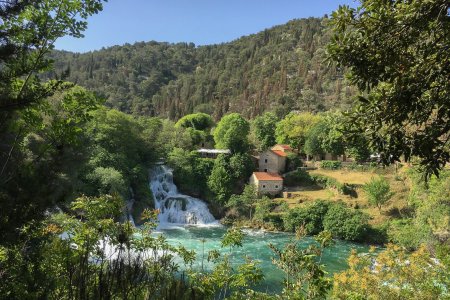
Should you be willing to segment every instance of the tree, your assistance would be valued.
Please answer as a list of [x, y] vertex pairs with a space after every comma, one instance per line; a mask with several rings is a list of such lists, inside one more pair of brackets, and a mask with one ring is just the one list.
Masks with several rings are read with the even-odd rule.
[[268, 245], [277, 257], [272, 261], [277, 267], [283, 271], [285, 276], [284, 281], [284, 285], [282, 293], [283, 298], [290, 299], [326, 299], [332, 286], [331, 278], [327, 278], [324, 266], [320, 263], [324, 249], [333, 243], [332, 236], [329, 232], [323, 231], [314, 239], [318, 242], [310, 245], [304, 249], [304, 247], [299, 247], [299, 242], [305, 234], [303, 230], [299, 229], [296, 233], [296, 240], [292, 240], [285, 244], [283, 248], [279, 249], [273, 244]]
[[175, 127], [178, 131], [182, 127], [189, 134], [192, 140], [192, 144], [199, 145], [203, 145], [213, 139], [210, 134], [210, 130], [214, 124], [214, 123], [210, 115], [203, 113], [196, 113], [194, 114], [190, 114], [185, 116], [178, 120], [176, 124], [175, 123]]
[[388, 181], [383, 177], [381, 176], [377, 178], [372, 178], [369, 182], [365, 184], [363, 188], [366, 193], [368, 197], [369, 203], [377, 207], [381, 212], [381, 206], [387, 203], [393, 195], [393, 192], [390, 191], [390, 186]]
[[211, 191], [215, 193], [219, 202], [223, 204], [227, 202], [229, 198], [232, 193], [233, 187], [233, 182], [234, 182], [233, 178], [230, 174], [228, 166], [228, 162], [226, 156], [221, 154], [214, 160], [214, 165], [212, 169], [211, 174], [208, 179], [208, 186], [211, 190]]
[[185, 116], [178, 120], [175, 126], [178, 127], [188, 128], [192, 128], [196, 130], [203, 131], [210, 129], [214, 124], [214, 123], [211, 116], [207, 114], [203, 113], [193, 113], [195, 114], [190, 114]]
[[[77, 187], [77, 181], [75, 177], [80, 169], [80, 162], [84, 161], [84, 145], [86, 141], [85, 128], [93, 117], [92, 112], [99, 106], [99, 100], [91, 93], [79, 87], [74, 87], [67, 89], [65, 82], [57, 92], [51, 97], [20, 111], [14, 112], [15, 117], [8, 120], [2, 120], [4, 127], [0, 129], [0, 143], [6, 142], [0, 150], [0, 204], [2, 208], [0, 214], [1, 242], [18, 242], [17, 232], [26, 222], [42, 220], [44, 211], [66, 199], [73, 199], [72, 193]], [[16, 218], [9, 218], [13, 214], [17, 214]]]
[[180, 148], [174, 148], [169, 154], [167, 160], [168, 165], [173, 168], [174, 180], [178, 187], [182, 192], [204, 198], [208, 196], [209, 190], [207, 182], [215, 162], [211, 159], [205, 158], [201, 158], [198, 152], [184, 150]]
[[92, 173], [88, 174], [88, 179], [92, 181], [92, 185], [98, 189], [99, 194], [107, 194], [118, 193], [126, 197], [127, 186], [126, 188], [125, 181], [121, 173], [113, 168], [96, 167]]
[[[87, 25], [86, 19], [102, 9], [102, 1], [92, 0], [76, 1], [64, 0], [60, 1], [52, 0], [22, 1], [8, 0], [0, 2], [0, 15], [2, 21], [0, 25], [0, 191], [0, 201], [2, 208], [0, 215], [1, 243], [18, 243], [20, 239], [18, 234], [27, 222], [37, 222], [44, 217], [43, 212], [66, 197], [69, 190], [64, 184], [65, 165], [71, 161], [66, 158], [70, 152], [74, 150], [74, 143], [79, 142], [83, 134], [81, 127], [90, 117], [90, 112], [98, 105], [98, 100], [93, 94], [78, 88], [70, 90], [73, 85], [65, 83], [61, 80], [51, 80], [42, 82], [38, 74], [52, 69], [52, 62], [48, 57], [56, 40], [64, 36], [81, 37]], [[17, 214], [13, 221], [9, 216]]]
[[303, 89], [301, 93], [301, 98], [298, 99], [302, 101], [299, 104], [299, 109], [301, 110], [305, 110], [306, 108], [306, 111], [310, 112], [314, 111], [317, 105], [318, 100], [319, 96], [316, 92], [310, 89]]
[[255, 203], [258, 199], [255, 186], [251, 184], [244, 186], [244, 190], [241, 195], [232, 195], [227, 205], [229, 207], [231, 207], [237, 209], [240, 214], [248, 214], [249, 221], [250, 220], [252, 220], [252, 213], [254, 209], [253, 207]]
[[231, 113], [231, 114], [224, 116], [220, 121], [214, 131], [214, 138], [217, 148], [228, 149], [233, 153], [239, 153], [246, 152], [249, 146], [248, 139], [249, 130], [250, 130], [249, 122], [243, 118], [240, 114], [236, 113]]
[[305, 154], [313, 156], [317, 155], [321, 155], [325, 152], [324, 151], [322, 144], [324, 134], [326, 129], [326, 125], [325, 123], [321, 121], [314, 125], [309, 131], [306, 137], [305, 145], [304, 146], [304, 150]]
[[273, 202], [269, 197], [265, 196], [264, 196], [256, 202], [255, 209], [254, 219], [258, 222], [260, 223], [264, 223], [264, 220], [269, 216], [272, 206]]
[[236, 154], [229, 157], [229, 171], [230, 173], [236, 181], [247, 180], [250, 176], [252, 173], [254, 169], [254, 165], [250, 155], [246, 154]]
[[256, 143], [259, 145], [258, 148], [259, 150], [263, 151], [271, 147], [276, 144], [275, 133], [276, 126], [278, 119], [275, 114], [270, 112], [266, 112], [261, 116], [256, 117], [253, 121], [252, 125], [254, 134], [256, 139]]
[[350, 132], [364, 132], [375, 151], [382, 154], [382, 162], [388, 164], [399, 160], [402, 155], [408, 161], [414, 156], [418, 157], [426, 175], [437, 174], [450, 159], [450, 121], [449, 117], [450, 113], [450, 58], [448, 54], [450, 42], [450, 25], [448, 13], [449, 5], [447, 0], [424, 1], [420, 0], [400, 1], [363, 0], [358, 8], [342, 6], [332, 14], [333, 37], [328, 49], [330, 56], [339, 66], [348, 68], [350, 82], [358, 86], [361, 93], [359, 104], [350, 115], [348, 124], [354, 129]]
[[437, 258], [432, 255], [424, 244], [418, 250], [411, 253], [401, 247], [390, 244], [381, 252], [375, 251], [375, 247], [372, 247], [369, 253], [364, 255], [360, 255], [354, 250], [348, 260], [349, 265], [349, 269], [334, 275], [333, 294], [333, 299], [373, 299], [377, 300], [386, 299], [443, 299], [448, 298], [448, 292], [447, 288], [450, 269], [449, 271], [448, 258], [448, 253]]
[[345, 138], [343, 133], [345, 124], [344, 123], [344, 118], [340, 112], [336, 112], [332, 113], [326, 113], [323, 118], [323, 121], [325, 125], [323, 128], [323, 132], [321, 142], [322, 149], [326, 152], [336, 155], [340, 155], [344, 154], [345, 150]]
[[308, 113], [290, 113], [282, 120], [277, 124], [276, 129], [276, 139], [278, 143], [288, 144], [294, 148], [301, 149], [305, 144], [307, 135], [310, 129], [320, 120], [319, 116]]
[[55, 40], [64, 36], [83, 37], [82, 33], [87, 27], [86, 19], [90, 16], [99, 12], [102, 8], [102, 0], [89, 0], [79, 1], [63, 0], [13, 1], [9, 0], [1, 2], [0, 11], [2, 18], [2, 23], [0, 27], [0, 59], [2, 66], [0, 73], [0, 111], [11, 111], [37, 103], [51, 94], [58, 86], [60, 82], [56, 81], [41, 83], [37, 76], [38, 73], [49, 69], [52, 62], [46, 56], [54, 47]]
[[358, 162], [362, 162], [366, 161], [369, 157], [371, 152], [369, 148], [369, 141], [368, 141], [366, 136], [360, 133], [354, 133], [351, 135], [346, 137], [346, 150], [348, 154], [352, 157]]
[[324, 229], [332, 233], [334, 237], [352, 241], [361, 241], [364, 237], [367, 232], [368, 228], [368, 217], [360, 211], [352, 209], [347, 207], [342, 203], [337, 203], [330, 206], [323, 220], [323, 225]]

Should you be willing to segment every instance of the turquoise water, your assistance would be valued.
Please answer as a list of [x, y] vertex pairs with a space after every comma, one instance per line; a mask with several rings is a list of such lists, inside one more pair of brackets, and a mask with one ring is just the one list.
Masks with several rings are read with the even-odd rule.
[[[273, 252], [269, 249], [268, 244], [271, 243], [280, 248], [290, 240], [294, 235], [286, 233], [269, 233], [260, 231], [248, 230], [244, 230], [245, 236], [243, 247], [233, 249], [233, 262], [238, 263], [243, 262], [243, 257], [248, 256], [261, 262], [260, 266], [265, 277], [263, 282], [256, 287], [259, 291], [274, 292], [278, 292], [282, 290], [283, 273], [272, 264]], [[204, 261], [206, 268], [212, 267], [206, 264], [206, 260], [209, 250], [215, 249], [225, 253], [229, 253], [229, 248], [225, 249], [220, 246], [221, 239], [227, 229], [224, 227], [195, 227], [176, 227], [172, 229], [166, 229], [159, 231], [159, 234], [163, 234], [171, 245], [177, 246], [181, 245], [190, 250], [195, 250], [197, 254], [197, 258], [196, 267], [200, 268], [202, 259], [203, 247], [204, 246]], [[330, 275], [343, 270], [347, 268], [347, 259], [352, 249], [362, 252], [368, 252], [368, 246], [342, 241], [336, 241], [335, 245], [325, 250], [322, 261]], [[300, 242], [300, 247], [306, 247], [313, 242], [313, 238], [307, 237]], [[202, 242], [203, 238], [205, 241], [203, 246]]]

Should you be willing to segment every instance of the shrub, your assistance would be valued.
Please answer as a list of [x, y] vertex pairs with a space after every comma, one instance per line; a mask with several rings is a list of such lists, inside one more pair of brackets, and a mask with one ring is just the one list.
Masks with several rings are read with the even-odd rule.
[[302, 166], [303, 164], [301, 159], [297, 154], [293, 153], [289, 153], [287, 156], [286, 166], [286, 170], [289, 171], [293, 171]]
[[368, 221], [368, 217], [360, 211], [348, 208], [343, 203], [338, 203], [331, 206], [328, 210], [325, 216], [323, 221], [323, 225], [324, 229], [330, 231], [335, 237], [340, 238], [345, 240], [356, 241], [361, 241], [365, 238], [369, 228]]
[[[354, 250], [348, 260], [349, 265], [349, 269], [334, 275], [334, 286], [332, 299], [448, 299], [449, 293], [448, 287], [449, 269], [447, 263], [440, 263], [428, 249], [425, 245], [420, 246], [416, 252], [409, 253], [403, 248], [393, 244], [389, 244], [382, 252], [376, 251], [374, 247], [366, 255], [360, 255]], [[446, 261], [448, 258], [448, 254], [442, 258], [440, 261]]]
[[381, 206], [388, 202], [393, 195], [393, 194], [390, 190], [390, 186], [388, 181], [383, 177], [376, 178], [372, 178], [367, 184], [365, 184], [363, 188], [367, 195], [370, 204], [378, 207], [379, 210], [381, 210]]
[[282, 217], [278, 214], [270, 214], [265, 218], [264, 227], [266, 228], [270, 228], [274, 230], [283, 230], [284, 225]]
[[336, 170], [341, 168], [342, 167], [342, 163], [339, 161], [322, 160], [320, 163], [320, 168], [325, 169], [332, 170]]
[[388, 241], [388, 232], [389, 222], [388, 224], [387, 222], [380, 225], [372, 226], [368, 226], [366, 235], [365, 236], [364, 241], [371, 244], [375, 244], [382, 245], [387, 243]]
[[317, 174], [313, 174], [315, 175], [310, 175], [311, 178], [314, 183], [319, 186], [323, 188], [335, 189], [338, 193], [346, 195], [355, 195], [355, 187], [352, 185], [345, 183], [341, 183], [335, 179], [334, 178], [323, 175]]
[[292, 172], [285, 175], [284, 181], [284, 185], [287, 186], [312, 185], [314, 182], [312, 178], [309, 174], [309, 173], [304, 170], [298, 170], [293, 172]]
[[398, 220], [394, 220], [390, 222], [388, 230], [389, 239], [392, 241], [408, 250], [414, 250], [418, 248], [422, 243], [426, 243], [428, 240], [428, 238], [431, 234], [430, 229], [426, 226], [418, 226], [414, 224], [412, 220], [408, 219], [402, 219]]
[[285, 230], [295, 232], [298, 227], [304, 226], [307, 234], [317, 234], [323, 231], [323, 220], [331, 204], [330, 202], [322, 200], [318, 200], [306, 207], [297, 208], [290, 210], [285, 214], [283, 218], [283, 222]]

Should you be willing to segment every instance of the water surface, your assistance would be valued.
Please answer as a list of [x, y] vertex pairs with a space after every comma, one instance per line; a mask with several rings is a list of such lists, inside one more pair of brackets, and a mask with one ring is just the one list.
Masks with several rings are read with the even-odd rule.
[[[257, 286], [257, 290], [271, 292], [280, 292], [282, 287], [283, 277], [283, 272], [277, 269], [272, 263], [272, 259], [275, 258], [273, 251], [267, 246], [270, 242], [279, 248], [283, 247], [290, 239], [294, 238], [294, 234], [284, 233], [273, 233], [251, 230], [245, 230], [245, 235], [243, 247], [234, 248], [232, 259], [234, 264], [243, 263], [245, 255], [259, 261], [262, 270], [265, 277], [263, 283]], [[163, 234], [171, 245], [177, 246], [182, 245], [190, 250], [195, 250], [197, 256], [197, 260], [194, 266], [201, 268], [202, 257], [204, 254], [204, 267], [210, 270], [211, 266], [206, 260], [209, 251], [215, 249], [221, 251], [222, 254], [229, 253], [229, 248], [221, 248], [221, 240], [226, 231], [226, 227], [216, 226], [211, 227], [181, 226], [179, 227], [175, 226], [170, 229], [164, 229], [157, 232]], [[364, 245], [342, 241], [337, 241], [334, 245], [324, 251], [322, 261], [330, 275], [348, 268], [347, 259], [352, 249], [362, 252], [368, 252], [368, 247]], [[313, 238], [307, 237], [300, 242], [300, 247], [306, 247], [314, 242]]]

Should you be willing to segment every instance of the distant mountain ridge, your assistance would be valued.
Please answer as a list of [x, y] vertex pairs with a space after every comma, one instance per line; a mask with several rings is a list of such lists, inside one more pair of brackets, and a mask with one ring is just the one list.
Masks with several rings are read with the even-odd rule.
[[342, 77], [342, 72], [326, 63], [325, 46], [331, 36], [326, 25], [328, 18], [309, 18], [296, 20], [223, 44], [196, 47], [193, 43], [138, 42], [132, 45], [115, 46], [96, 51], [81, 54], [64, 51], [54, 51], [51, 56], [55, 61], [55, 71], [46, 75], [50, 77], [64, 73], [68, 75], [67, 79], [96, 92], [106, 98], [106, 105], [130, 113], [141, 115], [152, 115], [177, 119], [186, 114], [199, 111], [208, 113], [218, 119], [228, 112], [239, 112], [250, 118], [269, 110], [283, 116], [292, 110], [321, 111], [338, 108], [347, 108], [352, 104], [351, 96], [355, 94], [355, 88], [346, 85]]

